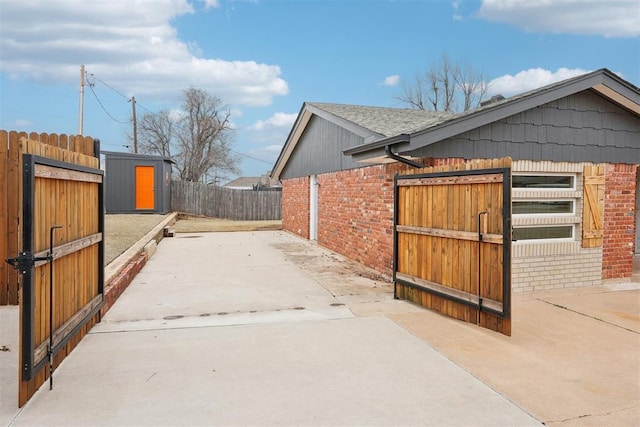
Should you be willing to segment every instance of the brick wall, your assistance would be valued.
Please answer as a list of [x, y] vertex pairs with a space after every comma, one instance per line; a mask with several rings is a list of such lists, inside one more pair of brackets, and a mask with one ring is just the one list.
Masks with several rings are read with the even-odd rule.
[[303, 177], [299, 178], [287, 179], [282, 181], [282, 213], [283, 229], [307, 239], [309, 238], [309, 215], [310, 185], [309, 177]]
[[[557, 250], [549, 250], [547, 255], [529, 256], [521, 254], [523, 247], [514, 247], [514, 255], [512, 259], [512, 293], [519, 293], [546, 290], [600, 285], [602, 273], [602, 248], [581, 249], [577, 241], [577, 248], [565, 252]], [[574, 244], [570, 243], [563, 246], [570, 246]]]
[[393, 215], [394, 207], [393, 184], [394, 175], [398, 173], [409, 173], [414, 169], [405, 165], [395, 163], [319, 175], [319, 213], [318, 242], [322, 245], [389, 276], [392, 276], [393, 258]]
[[393, 175], [388, 173], [385, 166], [376, 166], [359, 169], [323, 174], [318, 177], [319, 186], [318, 242], [328, 248], [388, 275], [392, 274], [393, 240], [392, 230], [393, 218]]
[[602, 279], [608, 279], [631, 277], [635, 238], [635, 225], [636, 181], [637, 165], [607, 164], [605, 171], [605, 197], [603, 235], [603, 244]]
[[[395, 174], [408, 169], [404, 164], [380, 165], [318, 175], [318, 244], [344, 255], [389, 276], [392, 274], [393, 256], [393, 178]], [[309, 239], [309, 177], [283, 180], [283, 229]]]

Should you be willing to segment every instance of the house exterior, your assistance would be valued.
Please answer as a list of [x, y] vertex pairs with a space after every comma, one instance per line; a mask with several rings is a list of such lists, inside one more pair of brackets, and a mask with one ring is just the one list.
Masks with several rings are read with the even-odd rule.
[[224, 185], [224, 187], [232, 189], [241, 190], [257, 190], [280, 189], [281, 186], [278, 180], [272, 179], [270, 177], [270, 170], [267, 174], [257, 177], [240, 177], [233, 180]]
[[596, 285], [610, 279], [623, 280], [631, 277], [634, 254], [640, 250], [639, 227], [640, 89], [605, 69], [596, 71], [506, 99], [498, 98], [474, 110], [455, 114], [388, 108], [316, 103], [304, 103], [276, 163], [271, 176], [281, 180], [283, 189], [283, 229], [311, 240], [390, 276], [393, 270], [394, 175], [411, 173], [419, 166], [448, 165], [476, 160], [508, 157], [512, 159], [512, 215], [513, 237], [511, 267], [513, 292]]
[[101, 151], [105, 159], [105, 208], [107, 214], [136, 213], [144, 213], [165, 214], [171, 211], [171, 180], [173, 160], [168, 157], [119, 152]]

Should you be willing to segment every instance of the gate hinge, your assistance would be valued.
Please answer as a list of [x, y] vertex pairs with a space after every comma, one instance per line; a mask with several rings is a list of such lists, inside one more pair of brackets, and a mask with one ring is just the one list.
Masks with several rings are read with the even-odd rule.
[[53, 256], [49, 253], [44, 257], [35, 257], [32, 253], [28, 252], [22, 252], [18, 257], [5, 259], [5, 261], [22, 274], [26, 274], [28, 270], [34, 268], [36, 262], [41, 261], [46, 261], [50, 262], [53, 260]]

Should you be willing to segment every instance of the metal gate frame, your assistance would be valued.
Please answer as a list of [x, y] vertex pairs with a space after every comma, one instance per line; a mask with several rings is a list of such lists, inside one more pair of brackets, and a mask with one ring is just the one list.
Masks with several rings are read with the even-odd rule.
[[[475, 308], [481, 312], [490, 313], [503, 318], [510, 318], [511, 312], [511, 247], [512, 237], [511, 214], [511, 168], [490, 168], [483, 169], [459, 170], [409, 175], [395, 175], [394, 180], [394, 199], [393, 266], [394, 298], [397, 298], [397, 283]], [[398, 181], [409, 179], [438, 178], [451, 178], [459, 176], [489, 175], [490, 174], [502, 174], [503, 190], [502, 222], [503, 230], [503, 260], [502, 285], [503, 299], [502, 303], [497, 301], [489, 300], [477, 295], [435, 284], [427, 286], [397, 277], [398, 257], [398, 223], [399, 209], [398, 205], [399, 195]], [[482, 241], [482, 234], [479, 227], [478, 235], [479, 241]]]
[[[104, 304], [104, 207], [102, 170], [64, 162], [30, 154], [23, 154], [23, 198], [22, 202], [23, 220], [23, 235], [21, 256], [30, 257], [33, 261], [30, 266], [19, 271], [23, 274], [23, 288], [22, 317], [23, 321], [21, 342], [22, 350], [21, 372], [23, 381], [31, 380], [37, 372], [45, 366], [48, 361], [49, 351], [53, 356], [68, 343], [90, 319], [98, 313]], [[36, 164], [63, 170], [101, 176], [98, 186], [99, 209], [98, 224], [99, 229], [97, 234], [55, 247], [50, 255], [48, 250], [33, 254], [34, 236], [33, 224], [36, 204], [35, 193]], [[90, 246], [98, 242], [98, 294], [58, 329], [52, 332], [53, 338], [53, 348], [49, 349], [46, 341], [36, 347], [34, 341], [34, 313], [35, 307], [34, 274], [35, 268], [49, 261], [35, 259], [49, 257], [51, 261]]]

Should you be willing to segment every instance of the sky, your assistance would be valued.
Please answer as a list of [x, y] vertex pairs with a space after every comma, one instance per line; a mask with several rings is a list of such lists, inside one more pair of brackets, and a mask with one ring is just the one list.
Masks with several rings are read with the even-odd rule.
[[640, 0], [199, 0], [0, 0], [0, 129], [42, 133], [77, 134], [79, 129], [80, 95], [80, 66], [84, 64], [87, 75], [83, 107], [83, 134], [100, 139], [103, 151], [131, 151], [132, 111], [131, 97], [135, 97], [137, 115], [180, 110], [182, 91], [193, 86], [220, 98], [230, 112], [235, 131], [233, 150], [241, 159], [241, 176], [260, 176], [271, 169], [304, 102], [321, 102], [388, 107], [407, 107], [398, 100], [405, 86], [447, 56], [453, 62], [481, 72], [489, 86], [487, 97], [497, 93], [508, 96], [605, 67], [640, 87]]

